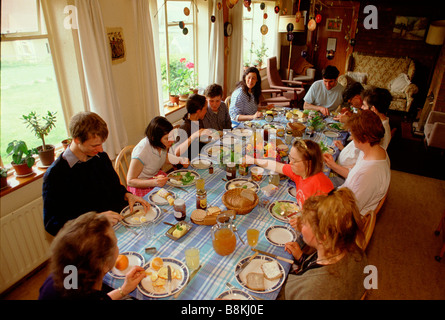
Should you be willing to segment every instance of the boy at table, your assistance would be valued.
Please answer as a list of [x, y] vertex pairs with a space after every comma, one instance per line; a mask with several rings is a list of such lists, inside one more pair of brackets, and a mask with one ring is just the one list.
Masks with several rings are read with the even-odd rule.
[[206, 89], [204, 94], [205, 94], [208, 103], [208, 107], [207, 112], [202, 120], [204, 128], [213, 129], [220, 131], [232, 128], [232, 124], [228, 109], [226, 104], [222, 100], [223, 90], [221, 86], [217, 84], [210, 84]]
[[103, 150], [102, 144], [106, 141], [108, 134], [107, 124], [100, 116], [92, 112], [82, 112], [77, 114], [71, 119], [69, 127], [72, 143], [47, 170], [44, 176], [42, 198], [43, 196], [43, 214], [45, 230], [54, 237], [67, 221], [72, 220], [87, 212], [94, 211], [104, 215], [114, 225], [122, 219], [120, 211], [129, 204], [131, 211], [136, 202], [141, 203], [147, 211], [151, 205], [142, 198], [132, 194], [122, 185], [109, 157]]

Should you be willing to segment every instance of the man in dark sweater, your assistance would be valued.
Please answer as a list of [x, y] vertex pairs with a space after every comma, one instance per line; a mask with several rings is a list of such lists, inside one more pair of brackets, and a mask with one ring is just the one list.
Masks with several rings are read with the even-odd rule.
[[123, 219], [119, 213], [127, 204], [132, 208], [135, 202], [140, 202], [147, 210], [151, 207], [147, 201], [128, 192], [120, 182], [119, 178], [113, 167], [108, 155], [103, 150], [102, 145], [108, 136], [107, 126], [103, 119], [93, 112], [81, 112], [73, 117], [70, 122], [70, 133], [73, 140], [70, 145], [45, 173], [43, 185], [43, 206], [44, 225], [47, 232], [55, 236], [67, 221], [74, 219], [83, 214], [90, 211], [95, 211], [106, 216], [113, 225]]

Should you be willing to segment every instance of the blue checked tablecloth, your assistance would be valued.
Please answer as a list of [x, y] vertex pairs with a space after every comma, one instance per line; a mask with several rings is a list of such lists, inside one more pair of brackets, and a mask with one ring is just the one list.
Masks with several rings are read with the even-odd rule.
[[[240, 260], [253, 254], [247, 243], [246, 231], [252, 227], [260, 231], [259, 241], [256, 248], [265, 251], [287, 258], [292, 259], [291, 255], [284, 251], [284, 247], [273, 246], [265, 237], [265, 232], [270, 226], [287, 224], [273, 218], [266, 208], [258, 205], [249, 213], [245, 215], [238, 215], [234, 221], [240, 235], [244, 240], [245, 246], [237, 239], [236, 250], [228, 256], [219, 256], [213, 249], [211, 233], [211, 226], [204, 226], [193, 224], [190, 220], [191, 212], [196, 209], [196, 187], [192, 186], [184, 188], [189, 192], [166, 185], [165, 189], [174, 192], [176, 196], [185, 200], [187, 216], [186, 221], [194, 225], [187, 235], [176, 241], [168, 238], [165, 234], [170, 227], [161, 222], [176, 223], [171, 206], [161, 206], [161, 215], [156, 221], [154, 233], [155, 237], [147, 243], [140, 228], [133, 228], [139, 235], [135, 235], [120, 224], [114, 227], [120, 252], [132, 251], [141, 254], [147, 263], [155, 256], [174, 258], [185, 263], [185, 257], [184, 252], [187, 247], [196, 247], [200, 249], [200, 264], [203, 266], [180, 295], [178, 299], [193, 300], [207, 300], [214, 299], [223, 292], [227, 290], [226, 282], [230, 282], [236, 287], [241, 288], [235, 277], [235, 267]], [[207, 207], [213, 206], [224, 207], [221, 198], [225, 191], [225, 183], [222, 179], [227, 177], [225, 170], [218, 165], [214, 165], [214, 174], [209, 174], [208, 169], [202, 170], [196, 170], [205, 181], [205, 185], [207, 192]], [[271, 197], [266, 197], [261, 190], [258, 194], [261, 200], [266, 200], [270, 203], [277, 200], [296, 200], [288, 192], [289, 185], [295, 185], [287, 180], [281, 180], [279, 190]], [[124, 280], [115, 278], [108, 274], [104, 278], [104, 282], [111, 287], [117, 288], [123, 284]], [[311, 139], [317, 142], [322, 141], [329, 146], [333, 146], [333, 139], [316, 132]], [[276, 299], [280, 289], [270, 293], [255, 293], [253, 294], [265, 299]], [[140, 299], [150, 299], [137, 289], [130, 294], [135, 298]], [[144, 253], [146, 247], [157, 247], [157, 253], [153, 255]], [[287, 277], [290, 267], [289, 263], [278, 261], [284, 268]], [[268, 183], [268, 176], [264, 175], [259, 187], [265, 187]], [[342, 133], [341, 140], [345, 141], [348, 133]], [[155, 187], [151, 192], [155, 193], [160, 189]], [[334, 148], [336, 152], [334, 157], [338, 157], [338, 149]], [[265, 120], [257, 120], [260, 124], [264, 124]], [[162, 299], [173, 299], [172, 296]], [[149, 199], [147, 194], [144, 199]], [[250, 177], [250, 171], [246, 177]]]
[[[186, 187], [188, 193], [177, 188], [165, 186], [167, 190], [174, 192], [178, 197], [184, 199], [186, 203], [187, 221], [193, 225], [192, 229], [182, 238], [176, 241], [169, 238], [165, 235], [170, 226], [163, 224], [162, 221], [176, 223], [171, 206], [159, 206], [168, 210], [167, 213], [163, 211], [155, 227], [155, 238], [149, 242], [145, 242], [141, 228], [133, 228], [139, 235], [135, 235], [120, 224], [115, 227], [115, 232], [118, 239], [118, 245], [120, 252], [130, 251], [139, 252], [148, 263], [154, 256], [169, 257], [185, 262], [184, 252], [187, 247], [196, 247], [200, 249], [200, 263], [202, 267], [179, 297], [179, 299], [196, 300], [202, 300], [215, 299], [218, 295], [227, 290], [225, 285], [227, 281], [240, 288], [234, 273], [236, 264], [242, 259], [253, 254], [247, 243], [246, 232], [248, 228], [254, 228], [260, 231], [259, 241], [256, 248], [287, 258], [292, 259], [291, 255], [285, 252], [283, 247], [275, 246], [269, 243], [264, 234], [267, 228], [274, 225], [283, 225], [287, 224], [272, 217], [268, 211], [259, 205], [246, 215], [238, 215], [234, 221], [240, 235], [246, 244], [242, 244], [237, 237], [236, 251], [227, 256], [221, 256], [215, 253], [212, 243], [211, 232], [211, 226], [204, 226], [193, 224], [190, 220], [191, 212], [196, 209], [196, 186]], [[223, 206], [221, 198], [225, 191], [226, 182], [221, 179], [226, 177], [226, 172], [216, 165], [213, 174], [209, 174], [207, 170], [196, 170], [205, 181], [207, 193], [207, 206]], [[279, 189], [273, 197], [266, 199], [270, 201], [281, 200], [293, 200], [294, 198], [288, 194], [288, 180], [282, 180]], [[104, 279], [105, 283], [114, 288], [121, 286], [124, 280], [114, 278], [108, 273]], [[271, 293], [264, 294], [254, 293], [264, 299], [276, 299], [279, 289]], [[130, 294], [137, 299], [149, 299], [137, 289]], [[145, 253], [145, 247], [156, 247], [158, 252], [154, 255]], [[287, 275], [290, 268], [290, 264], [279, 260]], [[268, 176], [264, 176], [260, 186], [264, 188], [268, 183]], [[261, 201], [266, 198], [260, 190], [259, 195]], [[155, 188], [151, 192], [157, 192], [160, 188]], [[174, 299], [171, 296], [164, 299]]]

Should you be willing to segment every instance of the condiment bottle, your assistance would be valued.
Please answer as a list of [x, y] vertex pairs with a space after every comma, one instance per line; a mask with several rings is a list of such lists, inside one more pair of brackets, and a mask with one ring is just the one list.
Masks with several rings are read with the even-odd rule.
[[214, 170], [213, 165], [211, 162], [210, 165], [208, 169], [209, 169], [209, 174], [213, 174]]
[[269, 122], [273, 121], [274, 118], [273, 111], [269, 110], [270, 111], [266, 111], [265, 120], [267, 122]]
[[235, 163], [231, 162], [229, 162], [226, 167], [226, 174], [227, 180], [231, 180], [235, 178], [236, 178], [236, 167]]
[[182, 199], [176, 199], [174, 202], [174, 214], [175, 218], [177, 221], [181, 221], [185, 219], [186, 215], [186, 208], [185, 201]]
[[239, 174], [242, 176], [246, 176], [248, 173], [248, 163], [247, 165], [246, 161], [244, 157], [241, 164], [239, 164]]
[[197, 186], [196, 195], [196, 208], [206, 210], [207, 206], [207, 193], [205, 189], [205, 180], [203, 179], [198, 179], [196, 182], [196, 188]]
[[293, 135], [291, 130], [288, 130], [285, 135], [285, 142], [288, 146], [289, 145], [292, 143]]

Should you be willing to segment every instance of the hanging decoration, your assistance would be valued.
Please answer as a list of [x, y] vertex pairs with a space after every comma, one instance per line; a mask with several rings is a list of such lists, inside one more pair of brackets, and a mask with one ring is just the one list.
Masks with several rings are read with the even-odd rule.
[[185, 25], [186, 24], [182, 21], [179, 22], [179, 27], [180, 29], [184, 29]]
[[302, 17], [302, 13], [300, 11], [300, 0], [298, 2], [298, 6], [296, 16], [296, 22], [298, 23]]
[[268, 31], [268, 29], [267, 25], [263, 24], [260, 29], [261, 33], [264, 35], [266, 35]]
[[260, 9], [263, 10], [265, 9], [265, 4], [263, 1], [260, 5]]
[[266, 19], [268, 18], [268, 14], [266, 13], [264, 13], [263, 18]]
[[221, 10], [222, 9], [222, 5], [221, 2], [218, 2], [217, 5], [218, 10]]
[[305, 50], [301, 51], [301, 56], [304, 58], [308, 57], [307, 56], [307, 52], [308, 51]]
[[190, 9], [187, 7], [185, 7], [183, 11], [185, 15], [185, 16], [189, 16], [190, 12]]
[[248, 8], [251, 6], [251, 0], [244, 0], [244, 5], [247, 9]]
[[188, 28], [184, 27], [186, 28], [183, 28], [182, 33], [183, 31], [183, 35], [187, 35], [188, 33]]
[[320, 23], [322, 19], [322, 18], [321, 14], [317, 14], [315, 18], [315, 22], [318, 23]]
[[277, 15], [280, 11], [280, 7], [279, 6], [275, 6], [274, 9], [274, 11]]
[[316, 22], [312, 17], [308, 23], [308, 30], [310, 31], [314, 31], [316, 28]]
[[213, 14], [211, 17], [211, 21], [213, 24], [216, 20], [216, 18]]

